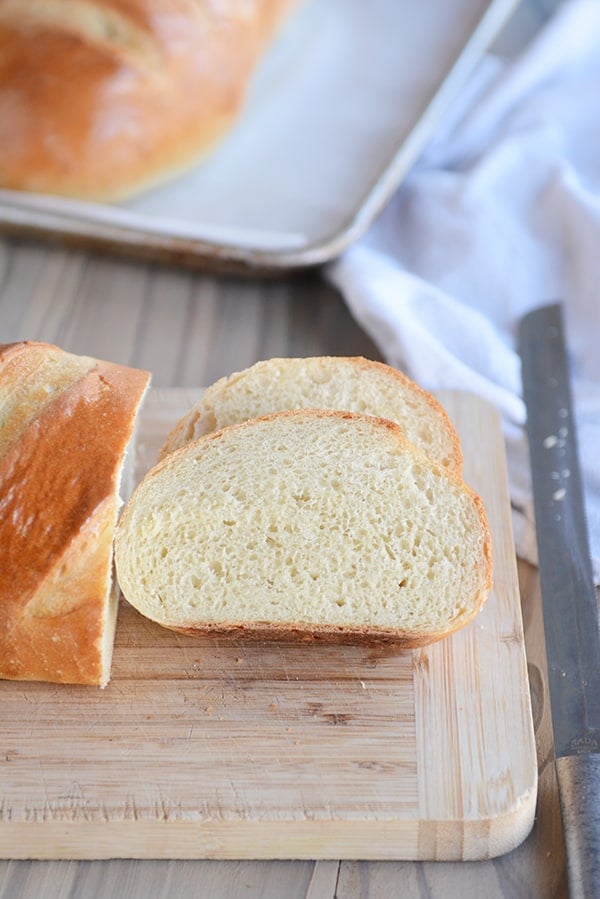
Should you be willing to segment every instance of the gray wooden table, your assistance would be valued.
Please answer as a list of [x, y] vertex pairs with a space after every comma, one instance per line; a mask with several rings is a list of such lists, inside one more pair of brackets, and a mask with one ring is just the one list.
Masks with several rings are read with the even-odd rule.
[[[23, 338], [47, 340], [69, 350], [151, 369], [155, 386], [199, 386], [262, 358], [278, 355], [361, 354], [379, 359], [377, 349], [353, 321], [340, 297], [316, 273], [275, 281], [247, 281], [215, 277], [71, 249], [11, 239], [0, 240], [0, 342]], [[522, 846], [503, 858], [476, 863], [425, 863], [306, 861], [239, 862], [227, 861], [0, 861], [0, 899], [56, 899], [89, 899], [127, 896], [133, 899], [160, 897], [228, 899], [292, 899], [296, 897], [354, 899], [433, 896], [447, 899], [484, 896], [488, 899], [566, 896], [564, 860], [554, 772], [537, 574], [522, 563], [520, 573], [540, 772], [538, 815], [532, 834]], [[0, 781], [4, 774], [0, 751]]]

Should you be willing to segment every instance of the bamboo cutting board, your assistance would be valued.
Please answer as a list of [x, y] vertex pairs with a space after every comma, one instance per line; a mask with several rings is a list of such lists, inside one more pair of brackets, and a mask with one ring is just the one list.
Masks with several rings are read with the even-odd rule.
[[[121, 603], [111, 684], [104, 690], [34, 683], [0, 682], [0, 856], [7, 858], [218, 858], [479, 859], [507, 852], [523, 840], [532, 826], [536, 799], [537, 770], [502, 438], [496, 412], [474, 396], [446, 393], [441, 398], [459, 430], [465, 456], [465, 478], [482, 495], [490, 519], [495, 561], [495, 586], [483, 611], [469, 627], [438, 644], [419, 650], [230, 643], [212, 638], [191, 638], [161, 629]], [[147, 399], [136, 442], [138, 475], [151, 464], [167, 431], [194, 398], [192, 391], [153, 391]]]

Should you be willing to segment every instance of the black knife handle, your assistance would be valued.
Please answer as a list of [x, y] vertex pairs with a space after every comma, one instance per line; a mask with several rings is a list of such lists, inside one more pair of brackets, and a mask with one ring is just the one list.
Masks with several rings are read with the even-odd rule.
[[600, 899], [600, 753], [586, 753], [585, 754], [561, 757], [556, 760], [556, 767], [562, 818], [567, 851], [569, 890], [570, 899]]

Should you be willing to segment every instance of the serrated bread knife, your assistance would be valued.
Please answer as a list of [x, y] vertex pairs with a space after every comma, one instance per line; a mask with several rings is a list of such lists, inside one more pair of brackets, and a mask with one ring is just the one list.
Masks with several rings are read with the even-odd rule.
[[596, 593], [593, 581], [583, 499], [561, 306], [555, 304], [534, 310], [522, 319], [519, 335], [524, 399], [526, 404], [544, 624], [558, 786], [566, 849], [570, 899], [600, 899], [600, 634]]

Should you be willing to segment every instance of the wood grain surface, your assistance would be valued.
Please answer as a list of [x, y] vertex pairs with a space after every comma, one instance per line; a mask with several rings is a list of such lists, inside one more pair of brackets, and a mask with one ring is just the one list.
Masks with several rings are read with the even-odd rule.
[[[208, 383], [225, 373], [271, 355], [304, 355], [324, 353], [361, 353], [378, 359], [377, 351], [351, 318], [339, 297], [314, 274], [284, 281], [252, 282], [225, 280], [46, 245], [4, 239], [0, 244], [0, 340], [26, 338], [50, 340], [69, 350], [152, 368], [155, 386], [195, 386]], [[0, 861], [0, 899], [19, 897], [173, 897], [292, 897], [364, 899], [379, 897], [530, 897], [566, 897], [563, 848], [554, 771], [545, 661], [537, 573], [523, 562], [518, 564], [539, 776], [539, 786], [535, 822], [530, 836], [515, 850], [494, 860], [456, 863], [437, 862], [279, 861], [185, 861], [120, 859], [108, 861]], [[5, 784], [7, 775], [4, 709], [0, 726], [0, 783]]]

